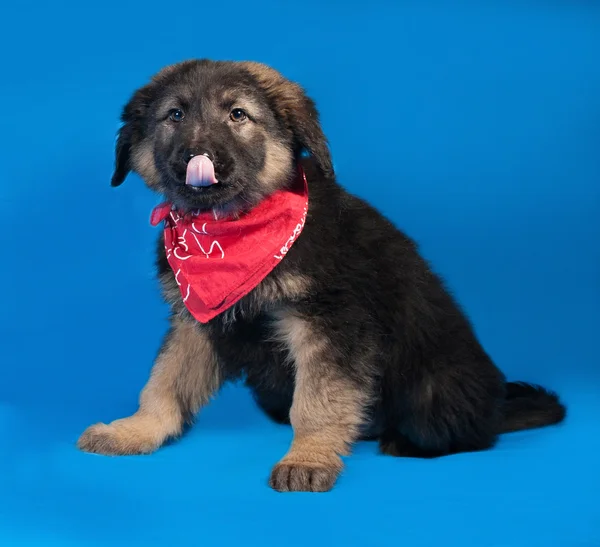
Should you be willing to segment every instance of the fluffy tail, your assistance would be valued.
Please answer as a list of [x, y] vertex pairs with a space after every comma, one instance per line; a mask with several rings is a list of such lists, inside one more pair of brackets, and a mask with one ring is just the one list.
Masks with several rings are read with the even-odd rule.
[[506, 399], [504, 405], [504, 421], [502, 425], [502, 433], [512, 432], [522, 430], [536, 428], [559, 423], [566, 417], [566, 409], [556, 394], [542, 387], [522, 382], [507, 382], [506, 387]]

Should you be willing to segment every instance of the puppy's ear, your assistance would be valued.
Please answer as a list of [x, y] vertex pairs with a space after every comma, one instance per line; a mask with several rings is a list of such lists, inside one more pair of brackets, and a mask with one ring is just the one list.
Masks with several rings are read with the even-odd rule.
[[131, 169], [130, 162], [131, 145], [132, 135], [131, 127], [126, 124], [121, 127], [118, 133], [115, 149], [115, 160], [114, 171], [111, 180], [111, 186], [116, 187], [122, 184], [127, 176]]
[[314, 103], [311, 99], [304, 95], [304, 93], [301, 89], [302, 97], [299, 102], [299, 107], [291, 111], [290, 114], [292, 129], [301, 147], [311, 154], [315, 159], [322, 173], [328, 178], [333, 178], [334, 172], [329, 146], [320, 124], [318, 112]]
[[116, 187], [123, 183], [132, 168], [131, 161], [131, 157], [132, 147], [141, 141], [143, 137], [143, 127], [147, 110], [150, 104], [152, 97], [152, 91], [154, 84], [152, 83], [137, 90], [123, 109], [121, 117], [122, 125], [118, 133], [115, 149], [115, 162], [113, 175], [111, 181], [111, 186]]
[[324, 176], [332, 179], [334, 172], [331, 156], [327, 140], [320, 125], [319, 116], [314, 102], [308, 97], [299, 85], [288, 80], [275, 70], [263, 64], [254, 62], [243, 62], [239, 65], [256, 79], [260, 87], [264, 90], [278, 115], [282, 118], [295, 137], [296, 143], [296, 152], [298, 156], [304, 149], [313, 157]]

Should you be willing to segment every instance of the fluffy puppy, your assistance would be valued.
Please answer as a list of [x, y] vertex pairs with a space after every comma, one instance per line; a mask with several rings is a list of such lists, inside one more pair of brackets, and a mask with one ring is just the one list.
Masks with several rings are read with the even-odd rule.
[[[331, 489], [342, 469], [342, 458], [358, 438], [377, 439], [383, 454], [426, 458], [491, 448], [500, 433], [559, 423], [566, 414], [556, 395], [536, 385], [508, 382], [479, 343], [467, 318], [419, 253], [413, 242], [366, 202], [348, 193], [336, 182], [330, 154], [313, 101], [297, 86], [269, 67], [255, 63], [194, 60], [167, 67], [136, 92], [125, 107], [117, 143], [113, 187], [122, 183], [130, 171], [138, 173], [152, 189], [164, 195], [180, 215], [211, 210], [216, 215], [243, 216], [276, 192], [289, 187], [301, 165], [308, 181], [309, 207], [303, 231], [280, 264], [246, 296], [208, 322], [200, 323], [189, 313], [166, 255], [162, 235], [158, 243], [158, 274], [171, 310], [171, 324], [149, 379], [140, 396], [139, 410], [131, 417], [89, 427], [78, 440], [81, 450], [113, 455], [153, 453], [169, 438], [175, 438], [225, 382], [243, 378], [260, 406], [273, 420], [293, 426], [294, 439], [288, 452], [271, 471], [270, 485], [278, 491], [325, 491]], [[197, 154], [209, 157], [213, 184], [186, 185], [187, 165]]]

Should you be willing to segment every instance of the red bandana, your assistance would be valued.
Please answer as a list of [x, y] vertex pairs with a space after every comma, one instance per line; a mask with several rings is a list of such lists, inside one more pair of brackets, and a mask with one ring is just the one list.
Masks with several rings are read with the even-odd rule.
[[206, 323], [233, 305], [258, 285], [276, 266], [284, 257], [303, 229], [308, 207], [308, 189], [305, 175], [301, 170], [297, 186], [292, 190], [282, 190], [273, 194], [240, 218], [216, 220], [212, 213], [200, 213], [183, 217], [168, 203], [163, 203], [153, 210], [150, 221], [155, 226], [164, 220], [164, 236], [166, 255], [180, 289], [183, 301], [190, 312], [199, 322]]

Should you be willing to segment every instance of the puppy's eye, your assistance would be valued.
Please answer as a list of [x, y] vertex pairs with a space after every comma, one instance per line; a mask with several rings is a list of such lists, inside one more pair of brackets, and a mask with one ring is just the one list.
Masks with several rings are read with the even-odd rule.
[[231, 111], [230, 115], [230, 119], [235, 122], [240, 122], [246, 120], [247, 118], [245, 111], [239, 108], [236, 108]]
[[169, 119], [174, 122], [180, 122], [184, 117], [184, 112], [179, 109], [175, 109], [169, 112]]

